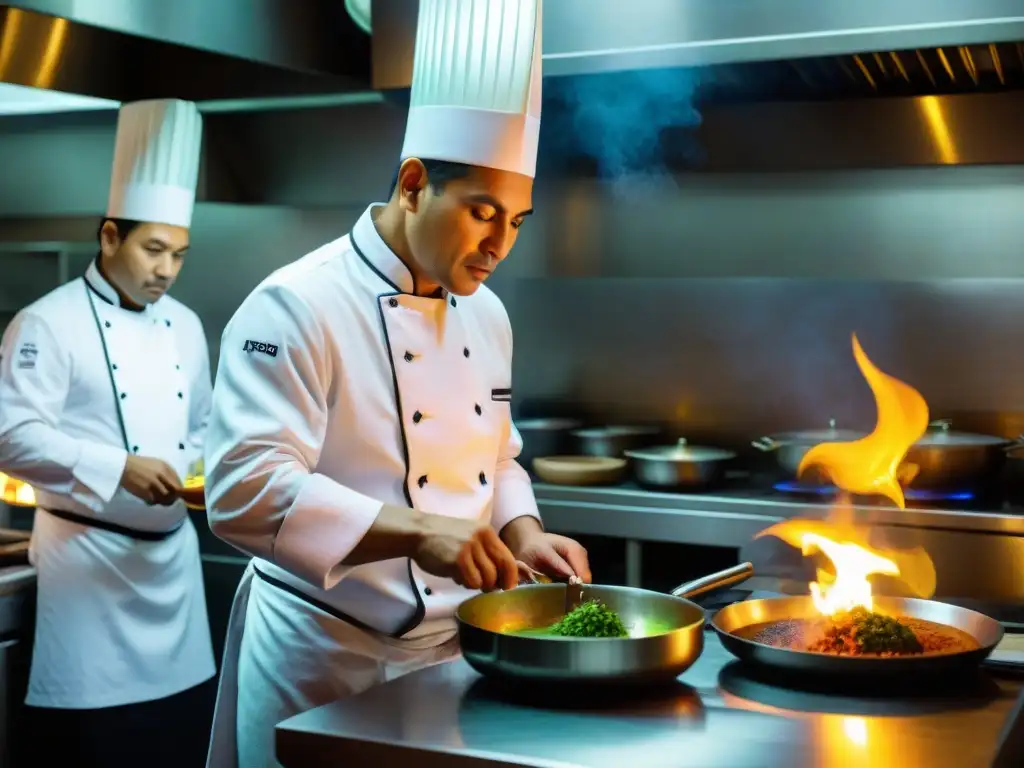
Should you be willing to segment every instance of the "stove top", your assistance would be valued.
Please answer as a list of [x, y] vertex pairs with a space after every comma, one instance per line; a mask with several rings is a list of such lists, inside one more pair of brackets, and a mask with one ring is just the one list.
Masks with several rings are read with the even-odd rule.
[[[841, 493], [836, 487], [805, 484], [795, 481], [780, 481], [777, 476], [767, 473], [737, 471], [728, 473], [718, 485], [699, 489], [674, 491], [663, 488], [649, 487], [632, 482], [624, 483], [613, 488], [630, 489], [697, 497], [716, 497], [763, 501], [785, 501], [828, 506], [833, 505]], [[1005, 502], [999, 489], [974, 490], [970, 489], [954, 489], [946, 491], [905, 489], [905, 497], [909, 508], [980, 512], [1004, 512], [1024, 515], [1024, 508], [1015, 507]], [[892, 501], [880, 496], [856, 496], [851, 499], [856, 507], [893, 507]]]
[[[903, 493], [907, 504], [921, 508], [950, 509], [970, 511], [998, 511], [1004, 507], [1003, 499], [997, 493], [962, 489], [939, 490], [906, 488]], [[770, 494], [774, 496], [797, 499], [812, 503], [831, 504], [844, 493], [834, 486], [824, 486], [804, 484], [797, 481], [779, 481], [771, 484]], [[882, 496], [853, 496], [852, 500], [855, 506], [891, 506], [892, 502]]]

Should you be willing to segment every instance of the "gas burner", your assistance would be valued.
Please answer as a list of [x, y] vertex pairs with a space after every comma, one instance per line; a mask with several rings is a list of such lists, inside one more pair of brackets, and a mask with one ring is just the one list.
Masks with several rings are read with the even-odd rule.
[[[926, 503], [970, 502], [976, 500], [976, 493], [969, 491], [939, 491], [909, 488], [904, 490], [905, 500]], [[820, 497], [836, 497], [840, 492], [836, 487], [827, 485], [814, 485], [804, 484], [797, 481], [783, 481], [773, 485], [774, 490], [784, 493]]]

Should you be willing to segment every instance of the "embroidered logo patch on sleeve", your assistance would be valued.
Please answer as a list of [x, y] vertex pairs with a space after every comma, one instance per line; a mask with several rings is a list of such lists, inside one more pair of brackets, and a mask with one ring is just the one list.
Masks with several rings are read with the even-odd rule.
[[38, 355], [38, 349], [34, 343], [27, 342], [22, 344], [19, 350], [19, 356], [17, 366], [20, 369], [32, 369], [36, 367], [36, 362]]
[[278, 345], [262, 342], [250, 340], [246, 340], [243, 347], [243, 351], [249, 353], [255, 352], [265, 354], [271, 357], [276, 357], [278, 353]]

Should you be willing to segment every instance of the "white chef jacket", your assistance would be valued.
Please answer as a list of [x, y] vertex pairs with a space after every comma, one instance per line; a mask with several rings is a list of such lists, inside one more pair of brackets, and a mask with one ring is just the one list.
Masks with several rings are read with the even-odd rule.
[[529, 476], [515, 460], [523, 444], [510, 418], [512, 332], [501, 301], [484, 286], [471, 296], [413, 296], [413, 275], [378, 235], [369, 207], [350, 233], [270, 275], [243, 303], [224, 332], [206, 446], [207, 496], [210, 525], [217, 535], [256, 557], [255, 567], [376, 632], [409, 641], [454, 632], [454, 609], [473, 593], [446, 579], [429, 575], [408, 558], [350, 567], [341, 564], [369, 529], [383, 503], [411, 506], [424, 512], [490, 522], [498, 531], [517, 516], [539, 516]]
[[[118, 487], [129, 451], [167, 461], [183, 479], [191, 463], [199, 457], [210, 405], [211, 388], [208, 351], [201, 322], [193, 312], [167, 295], [140, 312], [121, 307], [117, 292], [92, 264], [85, 276], [59, 287], [21, 311], [6, 330], [0, 350], [0, 468], [35, 487], [38, 505], [29, 553], [38, 573], [37, 622], [27, 704], [63, 708], [102, 708], [162, 698], [197, 685], [215, 675], [196, 534], [182, 501], [170, 506], [150, 506]], [[145, 531], [179, 530], [163, 541], [142, 541], [50, 515], [49, 508]]]

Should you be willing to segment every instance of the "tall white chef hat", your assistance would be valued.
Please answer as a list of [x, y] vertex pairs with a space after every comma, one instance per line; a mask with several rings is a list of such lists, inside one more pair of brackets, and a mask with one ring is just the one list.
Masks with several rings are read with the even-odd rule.
[[178, 100], [149, 100], [122, 105], [119, 114], [107, 217], [188, 227], [191, 223], [199, 171], [202, 130], [201, 117], [195, 103]]
[[541, 109], [541, 36], [542, 0], [421, 0], [415, 47], [410, 107], [401, 159], [412, 157], [457, 162], [535, 176]]

